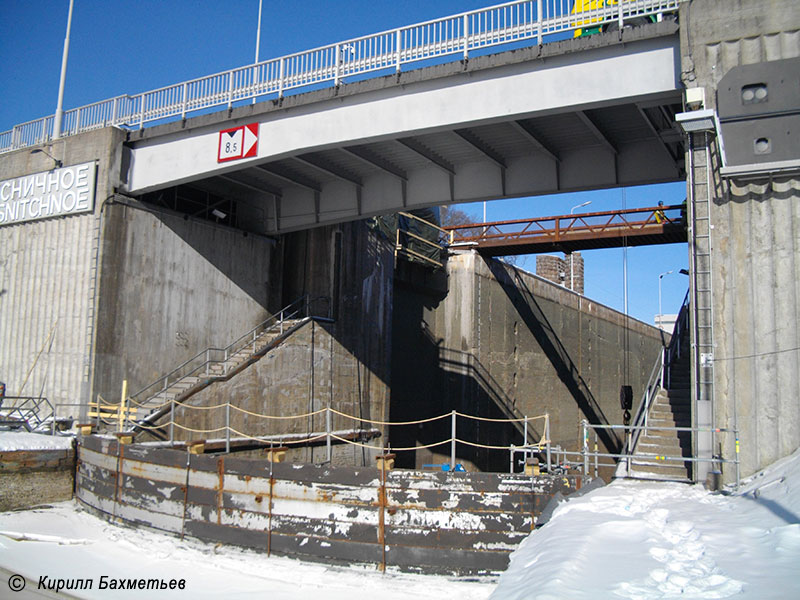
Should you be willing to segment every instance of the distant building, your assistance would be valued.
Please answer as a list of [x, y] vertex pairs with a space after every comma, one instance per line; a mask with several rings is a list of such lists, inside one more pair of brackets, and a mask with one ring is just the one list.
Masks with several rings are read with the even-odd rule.
[[664, 314], [662, 315], [655, 315], [654, 320], [655, 326], [670, 334], [673, 332], [674, 328], [678, 315], [676, 314]]
[[575, 252], [571, 254], [565, 254], [564, 258], [553, 255], [537, 255], [536, 260], [536, 274], [541, 277], [570, 289], [580, 294], [584, 294], [584, 260], [579, 252]]

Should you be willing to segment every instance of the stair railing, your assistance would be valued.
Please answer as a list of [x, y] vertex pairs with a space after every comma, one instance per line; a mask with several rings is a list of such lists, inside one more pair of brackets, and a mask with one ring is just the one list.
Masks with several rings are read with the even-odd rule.
[[661, 350], [655, 362], [637, 410], [632, 421], [632, 428], [628, 430], [627, 441], [623, 452], [627, 457], [627, 466], [630, 471], [630, 461], [642, 432], [646, 434], [650, 409], [660, 390], [670, 388], [671, 367], [680, 357], [682, 353], [681, 337], [684, 329], [688, 329], [688, 302], [689, 296], [687, 292], [674, 327], [669, 344]]
[[313, 307], [324, 300], [328, 304], [327, 318], [330, 318], [331, 304], [327, 297], [310, 298], [307, 293], [257, 325], [224, 348], [208, 347], [190, 358], [174, 369], [129, 396], [129, 400], [140, 406], [145, 405], [149, 399], [165, 391], [185, 378], [205, 372], [209, 376], [211, 365], [222, 363], [224, 367], [223, 376], [227, 376], [230, 358], [240, 351], [252, 344], [252, 353], [256, 353], [259, 336], [275, 328], [282, 335], [285, 330], [285, 324], [287, 320], [322, 315], [312, 315]]

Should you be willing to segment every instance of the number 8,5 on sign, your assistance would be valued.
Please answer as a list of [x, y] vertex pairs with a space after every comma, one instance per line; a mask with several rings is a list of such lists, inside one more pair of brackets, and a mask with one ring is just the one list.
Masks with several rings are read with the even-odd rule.
[[233, 128], [223, 130], [219, 132], [218, 152], [218, 162], [220, 163], [240, 159], [254, 157], [257, 155], [258, 140], [258, 123], [253, 123]]

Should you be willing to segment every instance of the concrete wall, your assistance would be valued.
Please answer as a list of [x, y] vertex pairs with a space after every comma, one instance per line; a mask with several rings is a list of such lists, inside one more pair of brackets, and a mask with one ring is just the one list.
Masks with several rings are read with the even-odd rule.
[[[800, 327], [800, 181], [795, 177], [778, 177], [752, 182], [722, 179], [715, 175], [711, 185], [714, 306], [714, 375], [715, 419], [718, 427], [740, 426], [742, 476], [746, 476], [795, 450], [800, 444]], [[708, 107], [716, 106], [715, 94], [719, 81], [732, 67], [800, 56], [800, 11], [795, 0], [696, 0], [680, 5], [683, 80], [687, 86], [705, 86]], [[735, 456], [733, 436], [719, 437], [725, 457]], [[732, 481], [733, 468], [725, 469], [725, 480]], [[702, 180], [693, 192], [706, 193]]]
[[[0, 227], [0, 380], [6, 381], [8, 395], [43, 395], [53, 402], [77, 403], [89, 397], [89, 379], [95, 308], [95, 253], [100, 205], [117, 184], [121, 144], [124, 134], [118, 130], [109, 128], [55, 141], [45, 149], [66, 166], [97, 161], [95, 212]], [[0, 156], [0, 181], [53, 169], [53, 160], [41, 153], [33, 155], [26, 149]], [[64, 413], [77, 415], [76, 407], [64, 409]], [[23, 390], [22, 385], [29, 372], [29, 378]]]
[[[330, 307], [334, 322], [313, 322], [304, 326], [278, 347], [228, 381], [215, 383], [188, 400], [194, 406], [212, 406], [227, 402], [251, 412], [269, 415], [300, 415], [329, 407], [361, 418], [384, 421], [388, 415], [393, 265], [392, 244], [377, 232], [369, 231], [365, 221], [282, 236], [275, 251], [283, 265], [282, 295], [286, 299], [299, 297], [303, 294], [326, 299], [313, 305], [316, 315], [325, 317]], [[325, 430], [325, 415], [296, 420], [269, 421], [233, 410], [231, 428], [251, 436]], [[178, 431], [178, 439], [221, 437], [221, 433], [202, 433], [224, 426], [226, 417], [223, 410], [208, 411], [187, 409], [178, 411], [178, 423], [195, 431]], [[372, 455], [353, 446], [337, 448], [333, 461], [339, 464], [358, 465], [372, 463]], [[313, 462], [326, 459], [325, 448], [304, 448], [290, 454], [290, 460]], [[331, 424], [334, 430], [359, 429], [359, 422], [336, 416]]]
[[152, 209], [137, 203], [127, 205], [119, 198], [105, 207], [104, 211], [94, 389], [108, 401], [119, 401], [122, 379], [129, 380], [129, 392], [134, 393], [209, 346], [224, 347], [268, 317], [268, 296], [273, 283], [270, 270], [274, 241], [262, 236], [250, 235], [212, 223]]
[[[621, 384], [632, 384], [636, 403], [641, 396], [663, 340], [658, 330], [542, 279], [496, 260], [485, 260], [474, 253], [453, 254], [448, 261], [449, 294], [438, 297], [407, 289], [397, 289], [392, 384], [392, 420], [417, 419], [457, 410], [469, 414], [495, 418], [507, 416], [497, 405], [504, 402], [511, 411], [531, 417], [550, 412], [552, 443], [574, 451], [580, 443], [580, 419], [621, 425], [619, 390]], [[523, 438], [509, 427], [458, 419], [458, 438], [490, 445], [519, 444]], [[393, 447], [431, 443], [450, 437], [448, 422], [416, 428], [395, 428], [392, 433]], [[458, 446], [458, 460], [485, 469], [508, 469], [509, 453]], [[449, 448], [417, 453], [417, 463], [448, 458]], [[530, 422], [538, 437], [542, 432], [542, 421]], [[614, 440], [601, 441], [607, 448]]]

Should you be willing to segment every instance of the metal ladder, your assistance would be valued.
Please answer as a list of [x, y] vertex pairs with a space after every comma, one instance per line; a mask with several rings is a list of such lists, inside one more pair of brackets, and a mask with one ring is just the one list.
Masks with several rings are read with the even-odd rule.
[[[691, 269], [691, 335], [692, 363], [694, 374], [692, 393], [693, 407], [693, 426], [714, 429], [714, 338], [713, 331], [714, 313], [713, 309], [712, 242], [713, 225], [711, 218], [711, 155], [709, 133], [694, 133], [690, 139], [688, 172], [690, 197], [687, 203], [689, 214], [689, 234]], [[715, 446], [713, 430], [706, 433], [698, 433], [695, 442], [695, 456], [712, 456]], [[699, 468], [695, 474], [695, 481], [704, 481], [710, 463], [698, 463]], [[701, 136], [702, 144], [696, 145], [695, 141]]]

